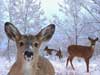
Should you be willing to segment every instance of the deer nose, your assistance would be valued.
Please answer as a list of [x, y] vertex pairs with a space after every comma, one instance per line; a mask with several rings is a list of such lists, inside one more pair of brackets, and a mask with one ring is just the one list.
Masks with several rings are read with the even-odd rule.
[[33, 56], [33, 52], [29, 51], [25, 51], [24, 56], [30, 57]]

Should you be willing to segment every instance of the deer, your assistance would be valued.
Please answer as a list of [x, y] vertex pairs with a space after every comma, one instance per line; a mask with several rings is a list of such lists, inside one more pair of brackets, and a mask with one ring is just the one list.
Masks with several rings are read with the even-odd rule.
[[62, 57], [63, 57], [61, 49], [59, 47], [59, 50], [51, 49], [47, 48], [49, 47], [47, 45], [44, 50], [45, 51], [50, 55], [52, 55], [52, 52], [56, 52], [56, 54], [55, 55], [59, 57], [60, 60]]
[[55, 75], [55, 71], [53, 66], [48, 59], [40, 55], [39, 51], [40, 45], [41, 47], [42, 42], [46, 42], [50, 40], [52, 37], [55, 31], [55, 26], [54, 24], [50, 24], [46, 27], [42, 29], [41, 30], [39, 33], [34, 35], [35, 34], [31, 35], [33, 34], [21, 34], [17, 28], [16, 26], [9, 22], [6, 22], [4, 27], [6, 35], [7, 35], [9, 39], [10, 39], [16, 43], [17, 51], [16, 60], [14, 64], [12, 66], [9, 72], [8, 71], [8, 75]]
[[57, 51], [54, 49], [49, 49], [47, 45], [44, 50], [45, 51], [50, 55], [52, 55], [53, 50], [55, 52]]
[[94, 50], [96, 42], [97, 40], [98, 42], [98, 38], [93, 39], [93, 38], [88, 37], [88, 38], [90, 42], [90, 46], [74, 45], [72, 45], [68, 46], [68, 54], [69, 54], [67, 59], [66, 66], [67, 68], [69, 60], [73, 70], [75, 70], [75, 69], [72, 62], [74, 57], [80, 57], [84, 59], [87, 67], [87, 72], [89, 72], [89, 59], [92, 57]]

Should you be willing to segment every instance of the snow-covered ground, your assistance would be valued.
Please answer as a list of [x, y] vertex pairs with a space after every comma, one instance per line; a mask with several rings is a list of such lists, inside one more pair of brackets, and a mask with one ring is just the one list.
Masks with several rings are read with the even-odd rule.
[[[69, 63], [69, 66], [67, 68], [67, 70], [65, 66], [66, 62], [66, 59], [60, 59], [62, 60], [56, 59], [57, 60], [53, 59], [50, 59], [50, 60], [54, 67], [56, 72], [56, 75], [100, 75], [100, 66], [99, 61], [100, 63], [100, 58], [98, 57], [97, 59], [93, 60], [90, 61], [90, 65], [89, 70], [90, 68], [90, 73], [86, 73], [86, 66], [84, 60], [80, 60], [82, 61], [80, 62], [74, 59], [73, 63], [75, 68], [75, 71], [73, 71], [70, 65]], [[4, 57], [0, 57], [0, 75], [7, 75], [8, 72], [12, 64], [13, 64], [15, 60], [13, 57], [10, 63], [9, 60], [8, 60]], [[47, 57], [48, 59], [50, 58], [48, 57]]]

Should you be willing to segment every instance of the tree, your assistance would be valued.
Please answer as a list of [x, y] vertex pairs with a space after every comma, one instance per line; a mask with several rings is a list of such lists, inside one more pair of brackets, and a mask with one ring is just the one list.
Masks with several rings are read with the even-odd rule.
[[[91, 33], [92, 35], [95, 31], [97, 30], [93, 28], [95, 27], [96, 28], [92, 23], [94, 19], [97, 20], [95, 16], [92, 14], [91, 13], [90, 8], [87, 7], [91, 4], [89, 1], [85, 0], [84, 1], [82, 0], [79, 1], [75, 0], [63, 0], [63, 2], [62, 3], [58, 3], [60, 8], [59, 11], [63, 13], [66, 17], [65, 18], [65, 23], [63, 24], [67, 24], [66, 27], [69, 23], [70, 26], [69, 27], [68, 33], [69, 32], [68, 34], [73, 34], [69, 36], [71, 37], [72, 36], [74, 40], [75, 38], [75, 44], [79, 44], [78, 43], [81, 38], [87, 38]], [[86, 5], [88, 2], [88, 6]], [[87, 36], [85, 35], [88, 34]], [[88, 30], [89, 28], [89, 32]], [[94, 32], [92, 33], [90, 32]]]

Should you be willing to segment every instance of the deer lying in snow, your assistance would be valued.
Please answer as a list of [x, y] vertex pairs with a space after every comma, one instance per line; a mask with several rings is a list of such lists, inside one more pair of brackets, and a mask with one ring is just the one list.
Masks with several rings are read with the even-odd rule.
[[16, 61], [11, 68], [8, 74], [9, 75], [55, 75], [55, 72], [53, 67], [51, 63], [45, 58], [41, 56], [40, 57], [39, 51], [39, 47], [40, 49], [41, 44], [43, 41], [47, 41], [50, 40], [50, 39], [54, 33], [55, 29], [55, 25], [53, 24], [51, 24], [43, 29], [36, 35], [22, 35], [18, 30], [12, 23], [6, 22], [5, 25], [5, 31], [9, 39], [10, 39], [16, 42], [17, 50], [17, 57]]
[[63, 56], [62, 53], [59, 47], [59, 50], [51, 49], [47, 48], [49, 47], [47, 45], [44, 50], [45, 51], [50, 55], [52, 55], [52, 52], [56, 52], [56, 56], [60, 57], [59, 58], [60, 60]]
[[91, 44], [90, 46], [86, 46], [76, 45], [71, 45], [68, 47], [68, 51], [69, 55], [67, 60], [66, 67], [67, 67], [69, 60], [74, 71], [74, 65], [73, 67], [72, 61], [74, 57], [80, 57], [84, 58], [85, 62], [87, 66], [87, 72], [89, 72], [89, 59], [92, 57], [94, 50], [96, 42], [98, 39], [99, 38], [93, 39], [89, 37], [88, 38]]

